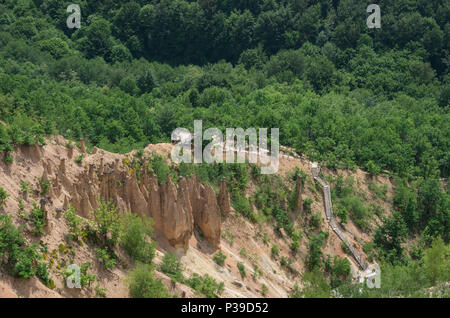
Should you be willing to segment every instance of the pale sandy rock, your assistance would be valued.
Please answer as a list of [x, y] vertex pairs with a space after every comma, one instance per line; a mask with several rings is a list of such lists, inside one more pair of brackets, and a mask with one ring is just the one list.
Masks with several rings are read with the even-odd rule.
[[130, 203], [130, 210], [134, 213], [139, 214], [137, 215], [143, 216], [148, 207], [147, 201], [146, 201], [144, 196], [139, 188], [136, 177], [137, 176], [133, 173], [126, 183], [127, 193], [128, 198]]
[[5, 283], [1, 281], [0, 282], [0, 298], [18, 298], [17, 294], [14, 291], [12, 287]]
[[232, 212], [231, 211], [230, 194], [227, 187], [226, 181], [224, 178], [220, 183], [220, 190], [218, 198], [218, 203], [220, 207], [222, 212], [226, 215], [227, 215]]
[[60, 173], [65, 174], [66, 172], [66, 158], [60, 158], [60, 163], [59, 167]]
[[201, 230], [204, 237], [216, 248], [220, 247], [221, 224], [221, 217], [219, 207], [217, 203], [216, 195], [213, 188], [209, 185], [200, 185], [200, 192], [203, 204], [200, 208], [193, 211], [195, 223]]
[[153, 217], [155, 230], [159, 231], [163, 233], [164, 231], [163, 215], [161, 203], [161, 190], [158, 184], [157, 180], [155, 176], [151, 175], [146, 181], [146, 186], [148, 190], [148, 207], [147, 212], [148, 216]]
[[178, 201], [178, 191], [169, 176], [168, 178], [167, 184], [161, 186], [162, 192], [162, 206], [164, 225], [164, 233], [172, 246], [182, 246], [187, 248], [189, 240], [193, 232], [193, 216], [187, 213], [182, 203]]
[[74, 150], [73, 146], [72, 145], [68, 147], [68, 152], [67, 154], [68, 158], [72, 159], [73, 158]]
[[85, 142], [83, 138], [81, 139], [80, 140], [80, 150], [82, 154], [86, 154], [86, 151]]

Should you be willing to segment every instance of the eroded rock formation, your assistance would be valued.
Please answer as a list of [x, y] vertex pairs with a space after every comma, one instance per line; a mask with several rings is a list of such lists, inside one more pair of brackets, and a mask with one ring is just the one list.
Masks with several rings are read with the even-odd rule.
[[192, 213], [189, 213], [191, 208], [189, 203], [183, 194], [180, 195], [179, 191], [170, 178], [169, 177], [167, 183], [161, 187], [161, 199], [163, 231], [164, 234], [173, 246], [180, 246], [187, 247], [188, 242], [193, 232], [193, 218]]
[[227, 215], [231, 212], [230, 196], [225, 179], [221, 179], [223, 180], [220, 183], [220, 190], [218, 198], [218, 202], [219, 206], [224, 214]]
[[218, 204], [217, 205], [216, 195], [213, 188], [209, 185], [200, 185], [201, 191], [201, 196], [202, 204], [200, 205], [200, 209], [193, 211], [195, 223], [198, 225], [201, 230], [204, 237], [209, 241], [217, 248], [219, 247], [220, 243], [220, 236], [221, 216]]
[[85, 143], [84, 139], [80, 139], [80, 149], [82, 154], [86, 154], [86, 150]]
[[[93, 211], [98, 205], [98, 198], [113, 202], [120, 210], [135, 213], [142, 217], [151, 217], [154, 221], [154, 230], [163, 235], [172, 246], [187, 248], [195, 226], [200, 230], [204, 238], [216, 248], [220, 246], [221, 226], [221, 210], [225, 215], [231, 210], [229, 193], [224, 179], [220, 185], [220, 192], [218, 198], [212, 186], [201, 184], [196, 177], [185, 178], [181, 177], [176, 185], [168, 175], [166, 184], [159, 184], [157, 178], [152, 172], [148, 173], [145, 169], [139, 172], [140, 180], [137, 180], [137, 172], [122, 165], [120, 158], [104, 158], [100, 150], [96, 150], [95, 160], [90, 160], [82, 167], [78, 166], [74, 170], [74, 164], [59, 156], [55, 158], [53, 162], [43, 157], [43, 152], [40, 148], [27, 149], [22, 152], [27, 153], [35, 159], [41, 161], [43, 166], [41, 180], [47, 180], [51, 178], [51, 188], [48, 194], [49, 198], [59, 202], [57, 207], [61, 212], [67, 209], [70, 203], [80, 215], [87, 218], [91, 217]], [[67, 154], [70, 159], [78, 149], [69, 148]], [[79, 149], [82, 154], [84, 149]]]

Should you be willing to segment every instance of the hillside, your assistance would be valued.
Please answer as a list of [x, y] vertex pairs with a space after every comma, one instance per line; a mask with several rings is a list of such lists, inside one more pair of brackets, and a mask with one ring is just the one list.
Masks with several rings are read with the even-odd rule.
[[[232, 0], [83, 0], [76, 4], [65, 0], [0, 0], [0, 295], [26, 297], [390, 297], [447, 297], [450, 278], [450, 196], [447, 189], [450, 170], [450, 2], [446, 0], [264, 0], [254, 1]], [[262, 175], [259, 164], [174, 164], [170, 158], [172, 135], [179, 130], [193, 132], [197, 123], [202, 122], [202, 133], [212, 128], [219, 135], [230, 129], [256, 131], [279, 131], [279, 138], [271, 133], [266, 143], [281, 149], [280, 167], [275, 175]], [[371, 281], [375, 266], [381, 266], [381, 288], [370, 288], [363, 280]], [[77, 275], [81, 288], [68, 288], [67, 283]]]
[[[255, 197], [251, 204], [250, 219], [230, 206], [230, 194], [222, 189], [216, 194], [209, 184], [202, 185], [196, 177], [189, 177], [174, 184], [170, 175], [165, 184], [158, 185], [159, 170], [155, 164], [143, 165], [148, 172], [142, 172], [137, 182], [136, 159], [152, 162], [152, 158], [168, 158], [172, 144], [149, 145], [143, 152], [119, 155], [95, 148], [88, 155], [83, 142], [80, 149], [59, 136], [46, 140], [46, 146], [21, 146], [13, 154], [15, 161], [11, 164], [1, 164], [3, 176], [0, 185], [8, 194], [2, 213], [11, 216], [14, 224], [23, 225], [27, 244], [35, 243], [52, 283], [47, 282], [48, 288], [36, 276], [27, 280], [6, 276], [2, 277], [2, 296], [37, 297], [129, 297], [127, 277], [136, 263], [121, 247], [113, 247], [117, 266], [106, 270], [95, 251], [100, 243], [86, 239], [75, 241], [70, 238], [69, 222], [64, 214], [72, 205], [80, 216], [92, 219], [94, 209], [98, 208], [98, 197], [113, 201], [121, 210], [153, 218], [155, 232], [153, 238], [157, 243], [155, 264], [161, 264], [165, 253], [173, 252], [182, 263], [185, 275], [209, 275], [218, 282], [225, 283], [221, 297], [288, 297], [299, 286], [303, 286], [300, 274], [306, 272], [311, 256], [311, 243], [321, 233], [328, 232], [327, 237], [319, 246], [320, 255], [347, 261], [349, 273], [330, 274], [330, 279], [347, 277], [355, 283], [362, 274], [362, 270], [351, 255], [345, 253], [341, 240], [334, 234], [327, 223], [322, 192], [312, 177], [311, 162], [288, 155], [281, 157], [279, 181], [289, 196], [298, 191], [292, 178], [297, 170], [303, 173], [302, 201], [312, 200], [311, 208], [302, 207], [287, 208], [289, 221], [280, 225], [265, 212], [258, 210], [258, 194], [262, 194], [260, 180], [252, 178], [245, 188], [246, 197]], [[389, 177], [373, 177], [362, 171], [325, 171], [321, 174], [329, 180], [338, 176], [351, 177], [358, 186], [356, 193], [365, 202], [376, 202], [382, 212], [369, 215], [366, 230], [355, 225], [351, 216], [345, 226], [344, 234], [359, 252], [371, 240], [373, 229], [383, 223], [382, 219], [392, 208], [393, 183]], [[90, 263], [88, 274], [96, 276], [95, 281], [79, 290], [67, 288], [66, 282], [65, 265]], [[171, 282], [170, 278], [158, 269], [156, 277], [161, 278], [171, 293], [180, 297], [197, 297], [202, 295], [184, 284]], [[35, 233], [36, 221], [25, 216], [40, 205], [45, 214], [41, 233]], [[370, 190], [374, 183], [381, 187], [386, 185], [384, 196], [380, 198]], [[220, 250], [226, 257], [224, 264], [219, 266], [212, 258]], [[196, 200], [207, 199], [206, 211], [197, 206]], [[289, 206], [288, 197], [271, 198]], [[289, 231], [298, 232], [297, 246], [293, 248], [294, 236]], [[242, 263], [246, 276], [241, 276], [237, 263]], [[208, 198], [208, 186], [212, 191], [213, 197]], [[222, 197], [229, 201], [225, 203], [215, 199]], [[154, 207], [161, 203], [169, 206]], [[202, 189], [195, 194], [195, 187]], [[181, 172], [180, 166], [173, 171]], [[370, 262], [364, 254], [365, 262]]]

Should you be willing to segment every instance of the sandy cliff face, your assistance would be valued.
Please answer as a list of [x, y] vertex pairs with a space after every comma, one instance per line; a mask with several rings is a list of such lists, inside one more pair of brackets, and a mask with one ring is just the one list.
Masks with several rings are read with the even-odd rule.
[[225, 179], [223, 179], [220, 183], [220, 190], [218, 198], [218, 203], [220, 208], [225, 215], [229, 215], [231, 212], [230, 196]]
[[[140, 174], [143, 178], [138, 182], [135, 171], [130, 170], [121, 163], [124, 156], [109, 153], [96, 149], [95, 154], [87, 155], [83, 143], [81, 149], [67, 148], [56, 143], [55, 145], [39, 146], [24, 146], [19, 149], [17, 158], [18, 164], [26, 165], [28, 161], [34, 162], [33, 169], [27, 164], [30, 169], [28, 178], [39, 175], [41, 182], [48, 181], [50, 185], [45, 199], [50, 213], [53, 207], [64, 209], [64, 205], [71, 204], [82, 217], [89, 218], [92, 210], [97, 208], [99, 198], [113, 202], [120, 210], [150, 217], [155, 220], [155, 230], [164, 236], [172, 246], [187, 248], [189, 240], [193, 233], [194, 225], [198, 226], [202, 231], [205, 238], [218, 248], [220, 244], [221, 224], [221, 215], [217, 202], [217, 197], [213, 189], [209, 186], [202, 185], [196, 178], [182, 179], [176, 185], [169, 177], [166, 184], [158, 185], [157, 177], [143, 169]], [[69, 158], [84, 155], [83, 163], [79, 165]], [[17, 168], [13, 165], [10, 170]]]
[[[195, 227], [201, 229], [205, 241], [214, 249], [220, 248], [221, 214], [218, 207], [216, 194], [211, 187], [202, 185], [196, 178], [181, 179], [176, 184], [169, 178], [166, 184], [159, 184], [156, 176], [144, 169], [140, 173], [140, 181], [136, 176], [136, 171], [131, 170], [122, 162], [131, 154], [123, 155], [115, 154], [96, 148], [88, 155], [83, 140], [79, 148], [73, 146], [67, 147], [67, 141], [61, 137], [55, 137], [48, 140], [46, 146], [21, 146], [14, 151], [14, 163], [8, 165], [0, 161], [0, 186], [6, 189], [9, 197], [2, 212], [15, 216], [21, 203], [27, 211], [35, 202], [46, 211], [47, 227], [45, 228], [44, 241], [54, 241], [57, 247], [66, 230], [63, 224], [62, 212], [71, 204], [80, 216], [90, 218], [100, 199], [111, 201], [123, 212], [131, 212], [142, 216], [151, 217], [154, 221], [154, 229], [159, 241], [168, 248], [187, 250]], [[15, 280], [5, 282], [1, 279], [1, 295], [13, 297]], [[30, 193], [21, 191], [20, 182], [27, 183], [34, 191]], [[49, 291], [41, 293], [28, 293], [29, 296], [52, 295], [59, 293]], [[44, 195], [40, 191], [40, 184], [48, 184], [48, 188]], [[36, 289], [47, 289], [44, 285], [36, 283]], [[75, 159], [83, 155], [82, 163], [77, 163]], [[148, 155], [154, 150], [150, 147]], [[37, 239], [30, 237], [32, 242]]]

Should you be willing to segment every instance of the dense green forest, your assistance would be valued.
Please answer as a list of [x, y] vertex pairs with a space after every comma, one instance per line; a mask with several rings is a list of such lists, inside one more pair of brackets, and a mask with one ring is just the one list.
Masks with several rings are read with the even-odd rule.
[[[418, 270], [419, 263], [432, 268], [434, 245], [450, 242], [450, 196], [442, 187], [441, 178], [448, 178], [450, 171], [450, 79], [449, 74], [450, 0], [196, 0], [79, 1], [82, 19], [80, 30], [66, 27], [67, 7], [73, 1], [57, 0], [0, 0], [0, 148], [7, 163], [15, 159], [9, 153], [19, 144], [44, 143], [44, 135], [61, 134], [70, 139], [85, 138], [88, 144], [119, 153], [139, 149], [150, 143], [167, 142], [176, 127], [193, 128], [194, 120], [202, 119], [204, 127], [280, 128], [280, 144], [292, 147], [331, 168], [355, 168], [359, 165], [374, 175], [386, 169], [399, 177], [394, 199], [395, 214], [375, 231], [374, 244], [384, 252], [379, 256], [396, 267], [388, 269], [391, 276], [400, 276], [414, 286], [428, 279], [431, 285], [435, 278]], [[373, 1], [381, 7], [381, 29], [368, 29], [366, 7]], [[400, 245], [408, 238], [420, 234], [416, 258], [410, 261]], [[341, 294], [352, 295], [355, 291], [349, 286]], [[448, 262], [439, 254], [437, 258], [448, 266]], [[430, 248], [428, 256], [421, 255], [426, 247]], [[390, 286], [401, 293], [402, 286]], [[342, 202], [352, 202], [343, 195]]]
[[68, 0], [1, 0], [0, 5], [0, 118], [11, 125], [8, 131], [0, 130], [1, 145], [4, 150], [9, 143], [34, 142], [39, 135], [57, 132], [72, 138], [85, 137], [90, 143], [115, 151], [125, 152], [152, 142], [167, 141], [175, 127], [193, 127], [193, 119], [203, 119], [205, 127], [279, 127], [282, 145], [292, 146], [331, 167], [353, 167], [357, 164], [376, 172], [385, 169], [404, 175], [448, 177], [450, 170], [450, 130], [448, 108], [450, 93], [448, 70], [449, 65], [450, 5], [448, 1], [376, 1], [382, 9], [382, 29], [369, 29], [365, 26], [367, 2], [354, 0], [338, 1], [276, 1], [176, 0], [119, 2], [115, 1], [80, 1], [83, 25], [79, 30], [66, 27]]

